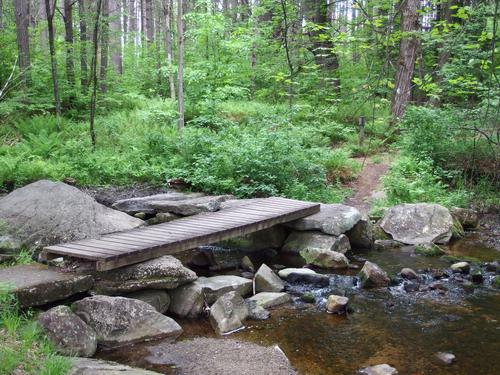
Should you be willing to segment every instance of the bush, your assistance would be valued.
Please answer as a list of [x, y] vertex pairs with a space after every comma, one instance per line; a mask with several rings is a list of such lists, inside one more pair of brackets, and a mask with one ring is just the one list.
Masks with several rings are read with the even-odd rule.
[[460, 188], [452, 191], [448, 189], [448, 185], [444, 183], [440, 177], [435, 174], [432, 161], [428, 160], [418, 160], [406, 156], [399, 159], [392, 165], [388, 174], [382, 178], [386, 192], [389, 206], [402, 203], [431, 202], [436, 202], [448, 207], [455, 206], [466, 206], [470, 198], [470, 194]]

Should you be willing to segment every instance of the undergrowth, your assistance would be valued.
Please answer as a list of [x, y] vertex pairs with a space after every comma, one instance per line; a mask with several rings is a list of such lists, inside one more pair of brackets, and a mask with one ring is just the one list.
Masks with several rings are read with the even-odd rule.
[[65, 374], [69, 371], [71, 366], [70, 361], [66, 358], [56, 354], [55, 350], [43, 334], [35, 321], [33, 311], [23, 312], [18, 308], [17, 301], [10, 291], [12, 289], [7, 285], [0, 282], [0, 375], [22, 374], [45, 375], [61, 375]]
[[346, 193], [340, 184], [355, 177], [359, 167], [350, 158], [351, 153], [347, 147], [332, 150], [331, 145], [335, 139], [347, 139], [354, 129], [330, 122], [328, 112], [315, 117], [307, 111], [311, 108], [298, 105], [293, 109], [291, 117], [286, 115], [286, 108], [254, 102], [219, 102], [209, 106], [192, 105], [189, 109], [189, 120], [183, 132], [179, 133], [175, 125], [176, 117], [175, 103], [169, 100], [149, 99], [135, 102], [134, 109], [115, 111], [96, 119], [97, 147], [93, 152], [89, 139], [87, 122], [72, 119], [57, 119], [50, 114], [14, 121], [0, 132], [4, 142], [0, 148], [0, 185], [6, 191], [42, 178], [57, 180], [71, 179], [82, 185], [126, 185], [138, 182], [162, 184], [171, 179], [183, 179], [191, 189], [216, 194], [230, 193], [240, 197], [263, 196], [284, 196], [292, 198], [336, 202], [342, 200]]

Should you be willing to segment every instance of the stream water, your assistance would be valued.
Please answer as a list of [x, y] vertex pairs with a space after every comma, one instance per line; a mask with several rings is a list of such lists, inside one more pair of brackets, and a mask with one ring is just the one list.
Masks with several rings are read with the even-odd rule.
[[[374, 262], [392, 275], [396, 275], [403, 266], [418, 270], [421, 280], [420, 290], [406, 292], [403, 280], [399, 280], [392, 287], [376, 290], [364, 290], [357, 286], [356, 270], [330, 275], [330, 286], [319, 289], [303, 285], [287, 285], [287, 291], [294, 296], [294, 303], [272, 310], [271, 319], [264, 321], [247, 321], [247, 329], [221, 339], [233, 338], [265, 345], [279, 345], [300, 374], [355, 374], [359, 368], [374, 364], [387, 363], [395, 366], [402, 375], [430, 374], [499, 375], [498, 364], [500, 357], [500, 291], [491, 285], [495, 272], [486, 272], [482, 283], [472, 285], [460, 275], [449, 273], [436, 282], [432, 269], [449, 269], [450, 262], [440, 258], [414, 255], [411, 249], [403, 247], [381, 251], [356, 252], [354, 264], [361, 265], [365, 258]], [[158, 343], [148, 343], [114, 351], [100, 353], [99, 357], [168, 374], [180, 373], [167, 359], [162, 363]], [[500, 258], [500, 252], [485, 246], [472, 234], [455, 243], [447, 250], [450, 255], [474, 257], [486, 263]], [[177, 319], [184, 330], [180, 340], [196, 337], [216, 337], [208, 321], [203, 319], [195, 320]], [[344, 294], [350, 298], [350, 312], [345, 316], [326, 314], [324, 306], [328, 294]], [[445, 365], [435, 358], [435, 353], [440, 351], [451, 352], [456, 356], [456, 363]], [[273, 262], [290, 266], [300, 265], [300, 258], [277, 258]], [[302, 302], [299, 297], [303, 292], [310, 292], [315, 295], [317, 304], [309, 304]]]

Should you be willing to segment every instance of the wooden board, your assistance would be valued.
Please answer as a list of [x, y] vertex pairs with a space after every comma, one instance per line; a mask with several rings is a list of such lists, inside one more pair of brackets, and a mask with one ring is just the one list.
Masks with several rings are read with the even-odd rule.
[[114, 269], [165, 255], [173, 254], [200, 246], [214, 243], [266, 229], [278, 224], [289, 222], [319, 212], [320, 205], [316, 203], [306, 202], [281, 198], [268, 198], [245, 205], [216, 212], [204, 213], [166, 223], [139, 228], [128, 231], [104, 235], [98, 239], [82, 240], [68, 243], [45, 247], [42, 252], [42, 259], [46, 260], [61, 256], [88, 260], [94, 262], [96, 270], [102, 271]]

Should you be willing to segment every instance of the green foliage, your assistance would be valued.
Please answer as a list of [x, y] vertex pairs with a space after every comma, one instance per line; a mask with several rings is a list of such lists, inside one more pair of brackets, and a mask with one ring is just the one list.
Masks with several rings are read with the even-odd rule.
[[384, 186], [387, 193], [388, 199], [387, 205], [393, 205], [401, 203], [428, 202], [436, 202], [448, 207], [455, 206], [464, 206], [468, 203], [469, 195], [466, 191], [458, 189], [452, 191], [448, 190], [448, 185], [442, 181], [440, 177], [435, 174], [433, 163], [429, 160], [417, 160], [411, 157], [405, 156], [395, 161], [391, 167], [389, 172], [383, 179]]
[[3, 283], [0, 283], [0, 332], [2, 339], [0, 346], [0, 375], [7, 375], [19, 372], [30, 374], [61, 375], [68, 373], [71, 366], [69, 360], [56, 354], [54, 349], [47, 339], [41, 332], [39, 327], [35, 321], [33, 321], [34, 316], [32, 312], [23, 312], [18, 308], [16, 299], [11, 292], [12, 288]]
[[298, 115], [294, 121], [297, 125], [291, 124], [283, 115], [280, 108], [253, 102], [222, 102], [215, 107], [198, 111], [181, 135], [175, 127], [174, 102], [159, 100], [135, 101], [135, 109], [127, 112], [116, 111], [107, 116], [96, 119], [98, 145], [95, 151], [90, 147], [86, 123], [67, 120], [60, 121], [51, 116], [36, 116], [28, 120], [17, 121], [9, 132], [16, 138], [15, 145], [1, 147], [2, 163], [5, 167], [0, 174], [0, 183], [6, 190], [42, 178], [61, 180], [71, 178], [84, 185], [118, 184], [130, 184], [137, 181], [160, 184], [171, 178], [183, 178], [194, 189], [216, 194], [229, 193], [242, 197], [275, 195], [314, 200], [339, 201], [343, 196], [338, 183], [351, 179], [359, 168], [349, 157], [349, 152], [342, 149], [331, 151], [328, 140], [323, 134], [323, 128], [317, 130]]

